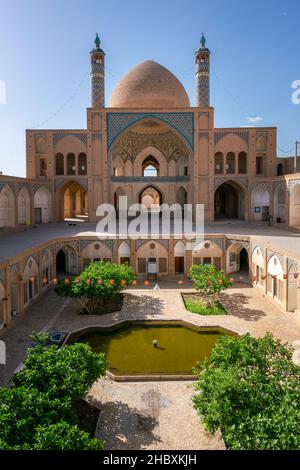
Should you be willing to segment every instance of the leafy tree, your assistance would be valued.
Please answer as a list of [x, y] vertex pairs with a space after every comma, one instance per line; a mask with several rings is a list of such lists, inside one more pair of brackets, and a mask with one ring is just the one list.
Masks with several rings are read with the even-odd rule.
[[38, 344], [28, 350], [23, 370], [15, 375], [13, 388], [0, 388], [0, 449], [10, 450], [47, 449], [99, 449], [103, 448], [104, 442], [90, 439], [88, 434], [78, 429], [76, 425], [76, 417], [73, 406], [76, 400], [83, 398], [89, 388], [95, 380], [104, 375], [106, 367], [106, 359], [104, 354], [95, 354], [87, 344], [76, 344], [60, 348], [56, 346], [46, 347], [41, 344], [48, 339], [43, 336], [37, 336]]
[[71, 400], [67, 398], [63, 399], [54, 399], [50, 400], [47, 394], [33, 388], [21, 387], [14, 387], [9, 389], [5, 388], [0, 388], [0, 441], [12, 447], [18, 446], [22, 448], [24, 444], [33, 442], [36, 426], [43, 425], [47, 425], [60, 419], [67, 420], [71, 422], [75, 422], [75, 418], [71, 406]]
[[29, 349], [24, 364], [24, 368], [15, 375], [14, 382], [15, 386], [23, 386], [29, 389], [33, 388], [41, 392], [46, 392], [49, 399], [68, 397], [71, 400], [84, 397], [87, 391], [97, 378], [104, 375], [107, 365], [105, 354], [98, 354], [93, 352], [87, 344], [77, 343], [60, 349], [57, 346], [45, 347], [38, 345]]
[[199, 291], [201, 295], [206, 301], [209, 308], [212, 308], [215, 304], [217, 300], [220, 293], [224, 290], [231, 286], [232, 284], [228, 277], [224, 273], [223, 271], [218, 271], [214, 265], [208, 264], [202, 264], [200, 265], [192, 265], [189, 272], [189, 275], [194, 284], [195, 289]]
[[58, 423], [49, 425], [50, 426], [41, 426], [37, 427], [34, 442], [34, 449], [37, 450], [101, 450], [105, 447], [102, 441], [95, 439], [91, 439], [88, 433], [79, 429], [78, 427], [62, 421]]
[[99, 306], [102, 306], [118, 292], [128, 286], [130, 286], [135, 278], [135, 274], [132, 268], [126, 264], [114, 264], [104, 261], [92, 263], [86, 267], [78, 277], [60, 281], [55, 289], [57, 294], [64, 297], [71, 297], [76, 298], [84, 310], [89, 314], [93, 313]]
[[300, 368], [292, 362], [292, 350], [268, 334], [264, 338], [256, 339], [247, 334], [239, 338], [229, 337], [221, 337], [216, 343], [213, 349], [210, 360], [198, 365], [195, 371], [197, 378], [196, 388], [197, 392], [194, 398], [194, 405], [201, 417], [207, 431], [214, 433], [219, 429], [227, 446], [232, 449], [256, 450], [263, 449], [300, 449]]

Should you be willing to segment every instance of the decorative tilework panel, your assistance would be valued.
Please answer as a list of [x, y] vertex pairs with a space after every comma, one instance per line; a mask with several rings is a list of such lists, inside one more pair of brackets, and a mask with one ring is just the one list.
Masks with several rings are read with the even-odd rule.
[[114, 141], [121, 133], [132, 125], [145, 118], [156, 118], [166, 123], [179, 132], [192, 149], [194, 148], [194, 114], [190, 112], [184, 112], [180, 113], [107, 113], [107, 146], [109, 150]]

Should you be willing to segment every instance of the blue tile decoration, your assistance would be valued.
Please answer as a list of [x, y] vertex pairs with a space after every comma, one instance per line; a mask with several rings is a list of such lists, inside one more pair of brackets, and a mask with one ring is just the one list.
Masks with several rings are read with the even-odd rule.
[[121, 113], [115, 112], [117, 113], [107, 113], [107, 149], [109, 150], [116, 138], [125, 130], [134, 124], [146, 118], [153, 118], [161, 120], [177, 131], [184, 139], [193, 150], [194, 148], [194, 113], [190, 112], [158, 113], [141, 113], [129, 112]]

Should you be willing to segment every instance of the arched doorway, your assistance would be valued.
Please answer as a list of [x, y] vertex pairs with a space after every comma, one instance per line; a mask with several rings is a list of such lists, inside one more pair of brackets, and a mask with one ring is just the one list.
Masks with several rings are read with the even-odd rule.
[[240, 276], [244, 276], [249, 277], [249, 257], [248, 252], [244, 245], [239, 242], [235, 242], [228, 248], [227, 253], [227, 274], [239, 273]]
[[6, 185], [0, 192], [0, 227], [10, 228], [15, 226], [15, 197], [13, 192], [10, 186]]
[[283, 299], [284, 291], [283, 293], [284, 285], [284, 272], [283, 267], [279, 258], [275, 255], [270, 258], [268, 263], [267, 270], [267, 292], [269, 296], [281, 303], [283, 303]]
[[174, 249], [175, 270], [175, 274], [184, 274], [185, 270], [185, 261], [186, 249], [184, 244], [182, 241], [178, 241], [175, 246]]
[[24, 187], [20, 190], [18, 197], [18, 224], [21, 225], [29, 225], [30, 223], [30, 198], [28, 190]]
[[77, 182], [71, 181], [65, 185], [59, 190], [57, 194], [57, 198], [59, 210], [59, 220], [74, 219], [78, 219], [85, 220], [88, 216], [87, 197], [87, 193], [85, 189]]
[[118, 253], [119, 257], [119, 263], [122, 264], [130, 264], [130, 255], [131, 255], [130, 251], [130, 247], [128, 243], [124, 241], [119, 245]]
[[62, 249], [60, 250], [59, 250], [56, 256], [56, 272], [58, 276], [66, 273], [66, 257], [65, 253], [63, 249]]
[[44, 188], [41, 188], [35, 193], [34, 198], [34, 216], [35, 224], [42, 224], [51, 222], [51, 196], [49, 192], [49, 191]]
[[286, 188], [285, 184], [280, 184], [275, 190], [273, 200], [273, 210], [274, 222], [279, 223], [284, 223], [286, 220], [287, 213], [286, 208]]
[[37, 261], [32, 257], [30, 257], [25, 267], [23, 275], [24, 302], [25, 306], [29, 304], [32, 300], [38, 296], [39, 290], [39, 271]]
[[260, 247], [256, 247], [253, 252], [252, 255], [252, 274], [254, 275], [255, 281], [256, 286], [263, 288], [265, 284], [265, 262], [264, 255]]
[[52, 281], [53, 269], [53, 257], [52, 252], [48, 249], [46, 249], [43, 255], [42, 260], [42, 287], [44, 288], [48, 286], [51, 282]]
[[245, 220], [245, 192], [242, 187], [234, 182], [229, 181], [224, 183], [218, 187], [215, 193], [215, 219], [238, 219]]
[[248, 274], [249, 272], [249, 259], [247, 250], [244, 247], [241, 251], [239, 256], [240, 258], [239, 262], [240, 266], [240, 272], [244, 272]]
[[252, 209], [253, 219], [256, 221], [268, 221], [270, 213], [270, 193], [268, 189], [263, 186], [258, 186], [253, 190], [252, 197]]
[[187, 204], [187, 192], [184, 187], [181, 187], [177, 190], [176, 195], [176, 202], [181, 205], [182, 208], [184, 208], [184, 205]]
[[118, 187], [114, 194], [114, 204], [117, 214], [119, 213], [120, 209], [120, 197], [125, 196], [125, 192], [122, 188]]
[[56, 255], [56, 269], [57, 275], [72, 274], [74, 275], [78, 273], [78, 255], [76, 250], [70, 245], [66, 244], [60, 249], [58, 251]]
[[281, 163], [277, 165], [277, 176], [283, 176], [284, 174], [284, 167], [282, 163]]
[[300, 227], [300, 184], [296, 184], [292, 190], [291, 192], [290, 201], [290, 215], [289, 220], [290, 218], [289, 225], [292, 227]]
[[142, 175], [146, 177], [155, 177], [159, 176], [159, 162], [153, 156], [149, 155], [150, 156], [146, 157], [142, 164]]
[[162, 203], [162, 196], [159, 190], [151, 186], [148, 187], [141, 191], [139, 199], [139, 203], [144, 205], [148, 211], [158, 211], [160, 210], [160, 206]]

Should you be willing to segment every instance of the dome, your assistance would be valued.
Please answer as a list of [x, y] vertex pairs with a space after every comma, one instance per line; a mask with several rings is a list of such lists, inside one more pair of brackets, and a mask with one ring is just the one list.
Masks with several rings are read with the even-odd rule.
[[122, 78], [113, 91], [110, 102], [110, 108], [183, 108], [190, 107], [189, 98], [183, 86], [177, 78], [167, 69], [154, 61], [145, 61], [132, 69]]

